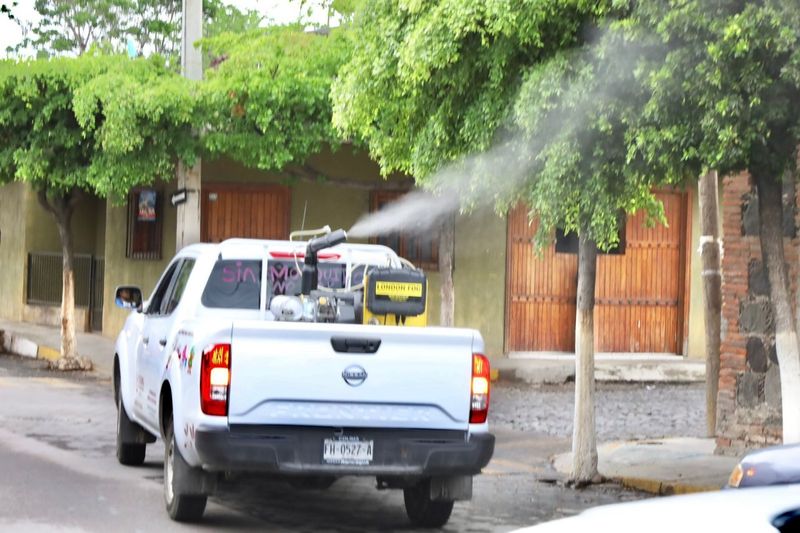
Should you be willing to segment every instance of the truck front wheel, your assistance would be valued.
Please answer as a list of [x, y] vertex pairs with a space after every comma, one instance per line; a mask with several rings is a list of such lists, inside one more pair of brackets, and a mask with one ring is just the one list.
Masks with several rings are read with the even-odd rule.
[[185, 487], [190, 484], [193, 477], [193, 469], [182, 457], [175, 441], [173, 424], [171, 416], [165, 423], [164, 434], [165, 448], [164, 471], [164, 492], [166, 508], [171, 519], [180, 522], [195, 522], [200, 520], [206, 507], [207, 499], [206, 494], [188, 494]]
[[454, 501], [448, 500], [435, 501], [431, 499], [430, 478], [421, 481], [415, 485], [404, 489], [404, 497], [406, 512], [412, 523], [416, 526], [430, 528], [437, 528], [446, 524], [450, 517], [453, 509]]
[[130, 420], [127, 414], [121, 398], [121, 394], [117, 392], [117, 413], [116, 436], [116, 453], [119, 463], [128, 466], [141, 466], [145, 460], [146, 444], [126, 442], [126, 438], [141, 431], [135, 423]]

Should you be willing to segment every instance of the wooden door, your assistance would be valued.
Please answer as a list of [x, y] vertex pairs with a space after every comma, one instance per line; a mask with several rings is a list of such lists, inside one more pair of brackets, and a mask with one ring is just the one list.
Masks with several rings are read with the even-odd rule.
[[288, 187], [275, 185], [254, 185], [204, 184], [202, 191], [203, 196], [202, 209], [202, 241], [207, 242], [218, 242], [230, 238], [288, 239], [289, 233], [290, 195]]
[[506, 337], [507, 351], [573, 351], [577, 281], [577, 259], [575, 255], [556, 253], [555, 246], [550, 246], [537, 253], [532, 241], [537, 229], [536, 221], [529, 225], [526, 206], [519, 206], [509, 213], [508, 230], [507, 281], [507, 333]]
[[[595, 347], [598, 352], [629, 352], [680, 353], [683, 345], [687, 262], [686, 247], [688, 236], [688, 199], [686, 194], [670, 191], [660, 191], [655, 195], [663, 202], [668, 226], [645, 227], [643, 213], [628, 217], [626, 224], [624, 254], [598, 254], [595, 318]], [[552, 245], [537, 255], [531, 241], [537, 226], [527, 223], [527, 209], [519, 206], [509, 214], [508, 241], [506, 351], [574, 351], [574, 330], [577, 281], [577, 256], [572, 253], [557, 253]]]

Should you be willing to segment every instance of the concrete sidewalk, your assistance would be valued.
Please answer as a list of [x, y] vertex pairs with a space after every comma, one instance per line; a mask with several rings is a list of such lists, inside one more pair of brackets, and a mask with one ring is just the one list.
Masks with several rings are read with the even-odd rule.
[[[737, 458], [714, 455], [715, 443], [713, 438], [669, 438], [648, 440], [604, 443], [598, 446], [598, 470], [603, 476], [620, 481], [626, 487], [661, 495], [691, 493], [718, 490], [726, 484], [730, 474], [737, 463]], [[571, 469], [571, 452], [553, 457], [553, 464], [557, 471], [568, 476]]]
[[[0, 329], [2, 340], [1, 350], [21, 356], [52, 360], [59, 358], [61, 341], [60, 336], [60, 328], [5, 320], [0, 319]], [[77, 332], [77, 353], [92, 360], [94, 371], [98, 376], [111, 378], [113, 370], [114, 341], [96, 333], [87, 333]]]
[[[682, 356], [666, 354], [614, 354], [598, 353], [595, 357], [595, 379], [604, 382], [660, 382], [689, 383], [705, 381], [705, 364], [704, 360], [688, 359]], [[535, 352], [537, 353], [512, 353], [509, 357], [493, 358], [491, 364], [493, 372], [501, 379], [521, 381], [531, 384], [561, 384], [575, 379], [575, 359], [573, 354]]]

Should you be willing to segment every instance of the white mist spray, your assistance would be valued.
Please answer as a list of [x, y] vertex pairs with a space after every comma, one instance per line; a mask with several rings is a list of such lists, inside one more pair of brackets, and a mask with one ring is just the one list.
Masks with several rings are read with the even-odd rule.
[[[545, 162], [540, 152], [556, 137], [570, 134], [586, 125], [595, 110], [599, 110], [625, 93], [630, 80], [619, 72], [632, 72], [643, 51], [643, 43], [613, 37], [607, 32], [599, 32], [592, 40], [600, 46], [588, 46], [576, 51], [570, 60], [579, 65], [586, 62], [607, 63], [603, 68], [598, 68], [591, 80], [577, 76], [560, 77], [557, 69], [551, 78], [554, 83], [560, 83], [561, 87], [547, 107], [550, 111], [539, 117], [534, 126], [535, 131], [521, 132], [515, 127], [516, 133], [501, 140], [486, 152], [469, 156], [448, 165], [427, 179], [423, 190], [415, 190], [377, 212], [362, 216], [347, 233], [354, 237], [367, 237], [402, 232], [413, 235], [427, 234], [434, 230], [449, 216], [461, 210], [509, 205], [519, 194]], [[653, 41], [646, 44], [653, 51]]]

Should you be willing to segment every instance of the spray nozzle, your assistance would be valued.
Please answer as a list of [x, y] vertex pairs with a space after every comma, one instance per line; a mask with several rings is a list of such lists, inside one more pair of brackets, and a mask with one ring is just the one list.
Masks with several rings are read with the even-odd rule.
[[312, 240], [308, 243], [305, 255], [302, 276], [302, 286], [301, 293], [304, 295], [309, 295], [311, 291], [316, 289], [318, 285], [318, 259], [317, 255], [320, 250], [332, 247], [347, 240], [347, 235], [344, 229], [339, 229], [329, 234]]

